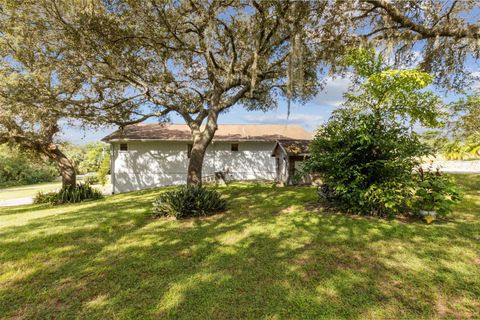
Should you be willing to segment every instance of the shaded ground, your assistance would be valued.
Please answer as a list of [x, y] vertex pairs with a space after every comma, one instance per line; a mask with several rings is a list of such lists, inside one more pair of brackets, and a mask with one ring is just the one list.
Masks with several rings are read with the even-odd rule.
[[273, 188], [267, 185], [235, 184], [220, 189], [229, 200], [230, 210], [223, 214], [207, 218], [178, 221], [169, 219], [150, 219], [151, 203], [159, 190], [112, 196], [96, 202], [58, 207], [27, 206], [0, 209], [0, 318], [80, 318], [97, 319], [116, 318], [249, 319], [388, 318], [480, 318], [480, 176], [457, 176], [466, 189], [466, 198], [449, 221], [431, 225], [346, 216], [327, 212], [315, 205], [315, 190], [311, 188]]

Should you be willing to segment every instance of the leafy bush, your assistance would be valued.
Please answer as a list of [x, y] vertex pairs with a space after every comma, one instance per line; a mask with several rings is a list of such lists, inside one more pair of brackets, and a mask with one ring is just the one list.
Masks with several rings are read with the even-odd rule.
[[388, 181], [384, 182], [371, 184], [363, 194], [363, 203], [368, 206], [368, 210], [371, 214], [379, 216], [386, 216], [391, 217], [396, 215], [397, 213], [409, 211], [410, 202], [413, 192], [409, 185], [409, 181]]
[[416, 134], [410, 132], [401, 125], [393, 125], [387, 126], [378, 121], [374, 115], [355, 113], [343, 109], [335, 112], [329, 122], [318, 130], [315, 138], [310, 146], [311, 157], [307, 160], [305, 166], [309, 171], [319, 173], [326, 185], [319, 192], [320, 196], [335, 203], [344, 210], [349, 212], [382, 216], [391, 216], [404, 210], [408, 205], [406, 201], [413, 195], [412, 184], [412, 171], [419, 163], [419, 157], [428, 153], [428, 148], [420, 142]]
[[[319, 174], [326, 185], [318, 194], [323, 198], [333, 202], [346, 211], [356, 213], [391, 217], [397, 214], [413, 211], [413, 198], [422, 182], [415, 181], [413, 171], [420, 163], [421, 158], [432, 154], [432, 148], [420, 140], [419, 135], [411, 129], [418, 123], [427, 128], [434, 128], [440, 126], [444, 115], [440, 99], [434, 94], [424, 89], [432, 82], [432, 77], [425, 73], [417, 70], [394, 70], [383, 64], [381, 57], [377, 57], [373, 50], [358, 49], [346, 59], [347, 64], [352, 66], [360, 80], [358, 90], [345, 94], [346, 101], [342, 108], [335, 111], [327, 124], [320, 128], [310, 146], [310, 158], [306, 161], [305, 168], [311, 172]], [[437, 184], [439, 194], [449, 194], [449, 186]]]
[[458, 189], [450, 178], [438, 171], [425, 171], [420, 169], [417, 176], [416, 175], [417, 186], [413, 203], [414, 207], [419, 211], [421, 210], [426, 211], [434, 211], [440, 215], [451, 213], [453, 205], [459, 202], [462, 197]]
[[58, 192], [48, 192], [46, 193], [42, 192], [38, 192], [40, 193], [37, 193], [33, 200], [33, 203], [36, 204], [47, 204], [45, 203], [52, 204], [52, 205], [57, 203], [58, 199]]
[[110, 169], [110, 156], [111, 155], [107, 154], [102, 161], [102, 162], [97, 173], [97, 179], [100, 184], [104, 185], [107, 183], [108, 177], [107, 177], [109, 173]]
[[4, 147], [0, 147], [0, 185], [19, 185], [53, 181], [58, 175], [58, 171], [54, 165], [38, 160], [36, 160], [28, 154], [21, 152], [17, 150]]
[[90, 185], [98, 184], [99, 183], [99, 179], [98, 179], [97, 175], [86, 175], [84, 179], [84, 183]]
[[154, 206], [153, 210], [154, 216], [171, 216], [177, 219], [198, 216], [205, 216], [226, 210], [226, 200], [221, 198], [221, 194], [214, 190], [207, 189], [201, 186], [181, 186], [178, 190], [167, 192], [160, 194], [153, 204]]
[[75, 186], [65, 187], [61, 188], [58, 192], [42, 193], [38, 193], [34, 199], [34, 203], [38, 204], [43, 203], [55, 204], [74, 203], [90, 200], [94, 200], [103, 198], [102, 193], [98, 190], [92, 187], [88, 184], [78, 184]]
[[319, 186], [317, 191], [318, 195], [322, 200], [330, 202], [335, 200], [335, 192], [334, 188], [333, 188], [327, 184], [323, 183], [325, 184], [323, 184]]
[[82, 172], [97, 172], [101, 165], [102, 161], [105, 157], [105, 154], [108, 154], [108, 145], [104, 143], [100, 142], [96, 142], [94, 143], [90, 143], [83, 147], [83, 151], [84, 153], [82, 161], [79, 164], [79, 170]]

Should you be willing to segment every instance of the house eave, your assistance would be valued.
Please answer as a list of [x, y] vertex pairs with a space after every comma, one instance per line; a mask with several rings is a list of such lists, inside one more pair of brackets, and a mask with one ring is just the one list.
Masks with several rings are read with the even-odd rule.
[[[123, 142], [149, 142], [153, 141], [166, 142], [191, 142], [194, 140], [190, 139], [133, 139], [127, 138], [123, 139], [119, 138], [114, 138], [116, 139], [102, 139], [101, 141], [108, 143]], [[241, 142], [264, 142], [275, 143], [276, 140], [271, 140], [249, 139], [233, 139], [229, 140], [217, 139], [213, 139], [212, 141], [213, 143], [218, 142], [234, 142], [232, 143]]]

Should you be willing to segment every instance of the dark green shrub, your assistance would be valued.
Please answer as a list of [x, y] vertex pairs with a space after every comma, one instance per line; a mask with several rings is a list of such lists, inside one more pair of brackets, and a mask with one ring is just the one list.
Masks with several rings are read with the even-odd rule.
[[40, 193], [37, 193], [33, 200], [33, 203], [36, 204], [56, 204], [58, 201], [58, 192], [50, 192], [46, 193], [42, 192], [38, 192]]
[[77, 184], [76, 186], [66, 187], [62, 188], [58, 193], [58, 204], [68, 203], [72, 203], [81, 202], [87, 200], [94, 200], [99, 199], [104, 197], [101, 192], [87, 184]]
[[38, 204], [41, 203], [57, 204], [74, 203], [90, 200], [94, 200], [103, 198], [102, 193], [98, 190], [92, 187], [88, 184], [78, 184], [75, 186], [65, 187], [61, 188], [58, 192], [42, 193], [38, 193], [34, 199], [34, 203]]
[[17, 150], [4, 147], [0, 147], [0, 186], [19, 185], [53, 181], [58, 175], [58, 171], [54, 165], [40, 160], [36, 160], [30, 155]]
[[178, 219], [183, 218], [199, 216], [205, 216], [226, 210], [226, 200], [222, 198], [219, 192], [199, 186], [181, 186], [178, 190], [166, 192], [159, 195], [153, 204], [154, 206], [153, 210], [154, 216], [172, 216]]
[[310, 146], [311, 157], [306, 162], [305, 166], [309, 171], [318, 173], [326, 185], [319, 191], [319, 195], [327, 200], [335, 202], [339, 207], [348, 212], [381, 216], [392, 216], [408, 208], [408, 201], [413, 196], [412, 181], [412, 171], [419, 163], [419, 157], [428, 153], [428, 148], [420, 142], [416, 134], [410, 132], [407, 128], [394, 124], [387, 126], [378, 121], [374, 115], [356, 113], [345, 110], [340, 110], [335, 113], [328, 123], [319, 129], [315, 138]]
[[99, 179], [98, 179], [97, 175], [86, 175], [83, 181], [85, 184], [92, 185], [97, 184], [99, 183]]
[[[347, 55], [346, 65], [351, 66], [355, 72], [358, 82], [356, 90], [345, 94], [346, 100], [342, 108], [334, 112], [329, 122], [320, 128], [310, 146], [310, 157], [306, 162], [305, 168], [311, 172], [319, 174], [329, 189], [319, 189], [319, 195], [325, 199], [329, 199], [345, 211], [356, 213], [390, 217], [400, 213], [413, 211], [413, 197], [417, 190], [417, 182], [414, 178], [413, 170], [419, 166], [421, 158], [432, 154], [432, 148], [422, 142], [413, 129], [418, 123], [427, 128], [435, 128], [441, 126], [444, 115], [440, 98], [433, 93], [425, 90], [434, 79], [423, 71], [393, 69], [384, 63], [381, 56], [377, 56], [373, 50], [359, 49]], [[439, 186], [442, 192], [447, 192], [446, 185]]]
[[459, 202], [462, 197], [460, 192], [456, 186], [449, 177], [438, 171], [425, 171], [420, 169], [416, 177], [416, 189], [413, 203], [414, 207], [417, 211], [417, 213], [421, 211], [433, 211], [439, 215], [445, 215], [452, 212], [453, 205]]
[[110, 156], [111, 155], [107, 154], [106, 155], [102, 161], [96, 176], [99, 183], [104, 186], [107, 183], [109, 171], [110, 171]]

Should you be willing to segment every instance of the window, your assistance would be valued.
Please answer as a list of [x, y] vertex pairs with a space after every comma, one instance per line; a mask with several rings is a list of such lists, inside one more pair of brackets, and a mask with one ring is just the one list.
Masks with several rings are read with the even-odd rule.
[[120, 151], [128, 151], [128, 144], [126, 143], [121, 143], [120, 146]]
[[237, 152], [238, 150], [238, 144], [231, 144], [231, 151]]
[[191, 153], [193, 146], [192, 144], [188, 144], [187, 147], [187, 157], [189, 158], [191, 157]]

